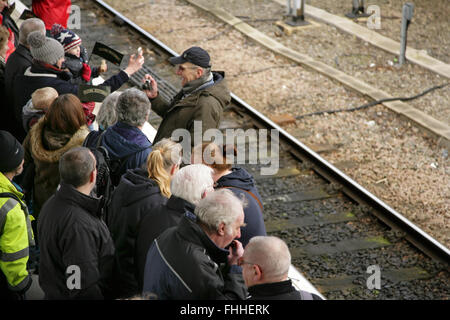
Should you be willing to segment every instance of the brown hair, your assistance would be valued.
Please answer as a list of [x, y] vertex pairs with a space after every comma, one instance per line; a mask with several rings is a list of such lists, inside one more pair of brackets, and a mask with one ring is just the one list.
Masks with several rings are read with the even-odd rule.
[[72, 94], [63, 94], [54, 100], [45, 116], [45, 122], [48, 127], [54, 131], [62, 133], [74, 134], [76, 132], [84, 125], [86, 125], [86, 117], [84, 113], [82, 105], [78, 97]]
[[[231, 169], [233, 164], [227, 156], [230, 155], [235, 158], [237, 155], [237, 148], [233, 145], [225, 144], [221, 145], [217, 145], [213, 143], [207, 142], [201, 143], [201, 155], [202, 163], [214, 169], [214, 171], [218, 173], [227, 170]], [[198, 152], [200, 152], [200, 145], [194, 147], [193, 153], [198, 155]]]
[[8, 42], [9, 36], [10, 36], [9, 32], [7, 28], [3, 26], [0, 26], [0, 53], [2, 53], [2, 51]]

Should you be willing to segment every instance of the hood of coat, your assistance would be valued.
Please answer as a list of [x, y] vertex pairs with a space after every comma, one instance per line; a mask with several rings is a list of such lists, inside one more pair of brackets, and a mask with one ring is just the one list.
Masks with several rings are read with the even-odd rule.
[[54, 162], [58, 162], [62, 155], [71, 148], [81, 146], [84, 140], [89, 133], [89, 132], [86, 126], [82, 126], [76, 133], [72, 135], [55, 132], [46, 127], [44, 123], [45, 118], [43, 116], [31, 129], [29, 133], [30, 135], [30, 145], [33, 158], [38, 161], [54, 163]]
[[216, 183], [216, 188], [229, 187], [235, 187], [249, 191], [253, 191], [255, 188], [255, 183], [254, 179], [251, 174], [246, 171], [244, 168], [235, 167], [231, 169], [232, 173], [222, 176]]
[[147, 198], [155, 194], [159, 194], [160, 190], [158, 184], [152, 179], [148, 178], [148, 174], [146, 170], [139, 168], [136, 169], [128, 170], [122, 177], [118, 186], [116, 193], [122, 197], [122, 202], [123, 206], [128, 206], [133, 204], [139, 201], [144, 198]]
[[103, 144], [107, 149], [111, 157], [117, 158], [121, 158], [126, 156], [140, 151], [146, 148], [151, 147], [151, 143], [145, 135], [141, 130], [135, 127], [128, 125], [124, 123], [118, 122], [113, 126], [108, 128], [103, 138]]

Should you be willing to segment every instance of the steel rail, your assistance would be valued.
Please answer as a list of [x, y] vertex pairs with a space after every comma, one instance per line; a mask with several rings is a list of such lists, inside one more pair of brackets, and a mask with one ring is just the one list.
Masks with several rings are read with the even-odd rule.
[[[420, 250], [432, 258], [450, 266], [450, 250], [399, 213], [378, 198], [356, 182], [287, 132], [271, 120], [231, 92], [232, 102], [251, 116], [258, 126], [272, 130], [278, 130], [280, 139], [289, 146], [292, 154], [300, 159], [308, 161], [312, 163], [316, 172], [330, 181], [337, 183], [343, 187], [343, 192], [356, 201], [367, 205], [376, 211], [372, 213], [391, 228], [404, 232], [407, 240]], [[101, 0], [95, 0], [95, 2], [111, 14], [119, 18], [137, 32], [163, 50], [170, 56], [178, 56], [179, 54], [116, 10]]]

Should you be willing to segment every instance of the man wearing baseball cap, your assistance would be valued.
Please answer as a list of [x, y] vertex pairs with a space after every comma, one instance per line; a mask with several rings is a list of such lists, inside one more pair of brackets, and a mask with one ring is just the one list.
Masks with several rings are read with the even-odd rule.
[[170, 58], [169, 61], [176, 66], [176, 73], [181, 79], [182, 90], [169, 102], [165, 101], [158, 93], [158, 87], [156, 81], [148, 74], [144, 77], [150, 81], [151, 88], [144, 90], [151, 101], [153, 110], [163, 118], [154, 140], [155, 143], [164, 138], [171, 138], [173, 130], [180, 129], [185, 129], [189, 131], [191, 135], [191, 145], [194, 145], [194, 121], [201, 121], [201, 137], [206, 130], [213, 128], [218, 128], [222, 117], [223, 108], [229, 104], [231, 100], [230, 92], [226, 84], [224, 72], [216, 71], [211, 71], [211, 65], [210, 56], [207, 51], [199, 47], [191, 47], [183, 52], [180, 56]]
[[15, 186], [12, 182], [13, 177], [20, 174], [23, 170], [24, 156], [24, 150], [21, 144], [8, 131], [0, 130], [0, 238], [0, 300], [10, 300], [23, 299], [25, 293], [29, 288], [32, 282], [31, 277], [27, 269], [27, 264], [29, 257], [29, 247], [34, 245], [34, 240], [27, 208], [22, 199], [23, 195]]

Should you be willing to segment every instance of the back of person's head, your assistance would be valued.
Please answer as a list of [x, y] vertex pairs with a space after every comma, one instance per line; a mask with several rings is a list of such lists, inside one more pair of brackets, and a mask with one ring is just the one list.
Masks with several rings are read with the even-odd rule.
[[38, 90], [34, 91], [31, 97], [33, 106], [36, 109], [44, 110], [44, 111], [48, 110], [51, 105], [56, 98], [58, 97], [58, 93], [54, 88], [50, 87], [43, 87], [45, 88], [36, 89]]
[[202, 199], [198, 203], [195, 209], [195, 213], [200, 223], [205, 226], [208, 230], [213, 232], [218, 230], [221, 223], [225, 224], [225, 229], [228, 234], [232, 233], [231, 229], [233, 224], [243, 212], [243, 208], [245, 205], [243, 199], [238, 198], [231, 190], [225, 189], [220, 189], [209, 193]]
[[79, 130], [83, 125], [86, 125], [86, 117], [84, 113], [82, 105], [78, 97], [72, 94], [62, 94], [54, 100], [45, 116], [45, 125], [56, 132], [71, 134], [73, 134]]
[[181, 164], [182, 156], [182, 145], [169, 139], [163, 139], [152, 147], [152, 151], [149, 155], [147, 161], [147, 170], [150, 178], [156, 181], [163, 195], [168, 198], [171, 196], [170, 184], [171, 180], [171, 171], [174, 166], [178, 166]]
[[261, 268], [263, 276], [263, 281], [268, 282], [282, 281], [286, 279], [291, 263], [291, 255], [288, 247], [284, 241], [277, 237], [271, 236], [256, 236], [251, 238], [244, 251], [244, 260], [256, 264]]
[[30, 51], [33, 58], [38, 61], [52, 65], [56, 65], [60, 59], [64, 58], [64, 54], [65, 55], [63, 46], [56, 40], [52, 38], [47, 37], [39, 31], [33, 31], [28, 35], [27, 40], [30, 47]]
[[214, 169], [215, 172], [218, 173], [231, 169], [233, 165], [233, 160], [237, 156], [237, 152], [236, 148], [232, 145], [218, 145], [214, 143], [206, 142], [197, 145], [193, 148], [191, 160], [192, 163], [202, 163], [209, 166]]
[[46, 34], [45, 24], [44, 23], [41, 19], [37, 18], [31, 18], [24, 20], [20, 27], [19, 32], [19, 43], [23, 45], [28, 47], [29, 45], [28, 41], [28, 37], [30, 33], [36, 31], [41, 32], [43, 36], [44, 35]]
[[6, 54], [8, 47], [9, 32], [7, 28], [3, 26], [0, 26], [0, 58], [1, 56], [4, 60], [6, 58]]
[[0, 130], [0, 172], [7, 173], [12, 172], [20, 166], [24, 158], [24, 149], [17, 139], [10, 133], [8, 131]]
[[95, 170], [96, 166], [96, 161], [94, 156], [88, 148], [82, 147], [77, 147], [69, 150], [63, 154], [59, 161], [59, 170], [60, 174], [61, 182], [71, 185], [76, 188], [80, 187], [89, 183], [91, 173]]
[[123, 122], [132, 126], [138, 127], [143, 125], [147, 120], [150, 113], [151, 108], [151, 104], [146, 94], [142, 91], [135, 88], [131, 88], [124, 91], [119, 97], [116, 105], [118, 117], [118, 121]]
[[182, 168], [172, 177], [171, 186], [171, 191], [173, 195], [183, 199], [195, 205], [200, 201], [204, 194], [213, 190], [214, 182], [212, 176], [213, 170], [207, 166], [200, 164], [195, 164], [193, 165], [189, 165]]
[[116, 107], [118, 99], [121, 94], [122, 93], [118, 91], [114, 91], [103, 100], [101, 107], [98, 112], [96, 119], [100, 128], [103, 130], [105, 130], [110, 126], [114, 125], [117, 121], [118, 117], [117, 115], [117, 111]]

